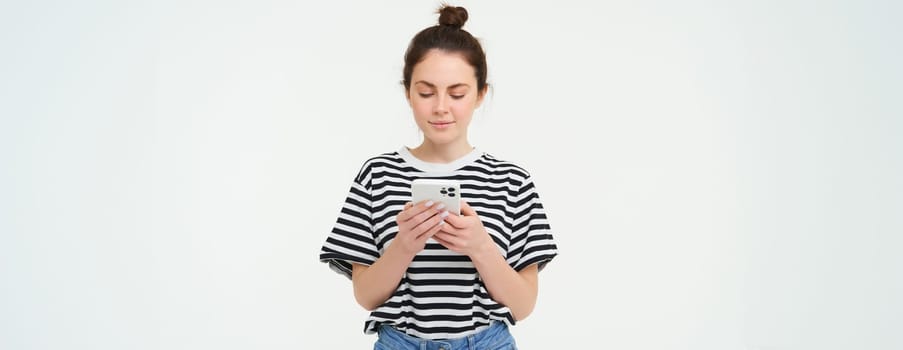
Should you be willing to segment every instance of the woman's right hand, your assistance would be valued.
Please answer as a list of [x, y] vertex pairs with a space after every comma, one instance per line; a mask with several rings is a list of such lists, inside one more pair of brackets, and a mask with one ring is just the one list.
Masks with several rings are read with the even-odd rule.
[[424, 249], [427, 240], [437, 233], [444, 223], [444, 219], [448, 216], [448, 212], [444, 208], [444, 204], [427, 201], [423, 201], [415, 204], [410, 202], [406, 203], [405, 207], [396, 217], [396, 221], [398, 228], [398, 232], [395, 237], [390, 246], [397, 246], [401, 251], [410, 256], [414, 256]]

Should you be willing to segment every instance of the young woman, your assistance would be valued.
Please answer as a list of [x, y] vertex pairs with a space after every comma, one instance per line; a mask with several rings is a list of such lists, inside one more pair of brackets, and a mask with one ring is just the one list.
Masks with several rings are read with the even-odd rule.
[[[521, 167], [479, 151], [469, 144], [467, 132], [474, 110], [479, 107], [488, 89], [485, 55], [479, 42], [462, 28], [468, 16], [465, 8], [444, 6], [439, 11], [439, 24], [422, 30], [412, 40], [405, 55], [403, 85], [416, 122], [423, 133], [423, 142], [417, 147], [379, 155], [366, 161], [357, 175], [335, 225], [321, 249], [320, 260], [352, 280], [355, 298], [360, 305], [371, 312], [365, 323], [364, 333], [379, 333], [374, 349], [515, 349], [515, 343], [507, 327], [529, 316], [537, 299], [538, 273], [557, 253], [551, 230], [530, 174]], [[457, 215], [430, 201], [411, 203], [411, 181], [419, 178], [453, 179], [460, 183], [461, 213]]]

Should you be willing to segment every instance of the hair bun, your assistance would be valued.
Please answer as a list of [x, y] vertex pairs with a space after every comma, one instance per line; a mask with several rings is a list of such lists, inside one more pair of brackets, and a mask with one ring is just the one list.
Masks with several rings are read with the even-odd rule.
[[438, 11], [439, 15], [439, 24], [444, 26], [448, 26], [452, 27], [456, 29], [460, 29], [468, 19], [468, 14], [465, 8], [461, 7], [451, 6], [447, 5], [443, 5]]

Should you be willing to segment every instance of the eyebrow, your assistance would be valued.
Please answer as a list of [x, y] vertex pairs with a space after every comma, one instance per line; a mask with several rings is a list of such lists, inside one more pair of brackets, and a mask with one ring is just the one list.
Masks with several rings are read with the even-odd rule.
[[[437, 87], [433, 84], [429, 82], [422, 80], [415, 82], [415, 86], [417, 84], [422, 84], [427, 85], [427, 86], [432, 88], [436, 88]], [[469, 85], [465, 83], [459, 83], [451, 85], [447, 88], [452, 89], [460, 87], [469, 87]]]

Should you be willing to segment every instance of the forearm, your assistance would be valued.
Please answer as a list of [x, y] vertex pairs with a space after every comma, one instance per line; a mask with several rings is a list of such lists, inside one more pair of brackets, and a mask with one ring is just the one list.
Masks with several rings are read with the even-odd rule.
[[366, 309], [371, 311], [389, 299], [396, 289], [407, 268], [413, 259], [413, 255], [406, 254], [398, 249], [393, 249], [391, 243], [383, 255], [379, 258], [372, 265], [368, 266], [357, 264], [353, 264], [352, 278], [355, 298], [360, 305]]
[[490, 247], [482, 249], [480, 253], [472, 255], [471, 259], [479, 273], [491, 297], [496, 301], [508, 307], [516, 320], [521, 320], [527, 317], [534, 308], [538, 293], [537, 266], [533, 265], [524, 269], [519, 272], [510, 267], [493, 243]]

